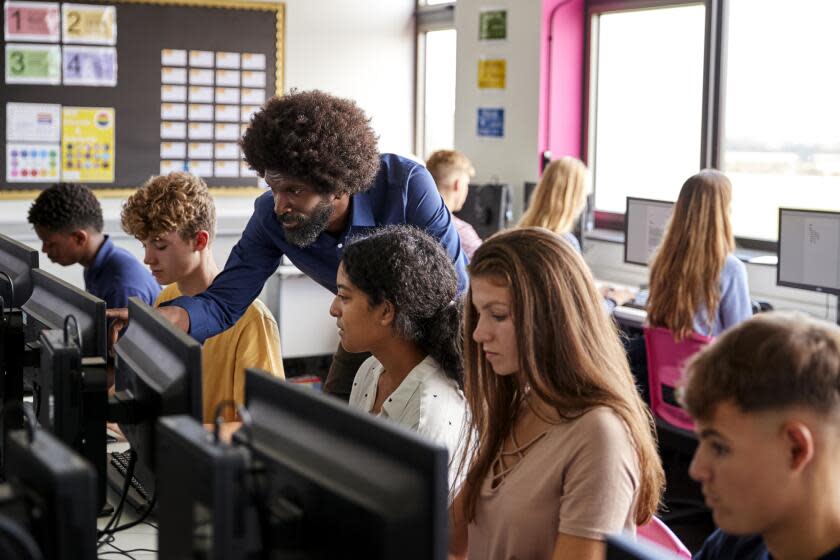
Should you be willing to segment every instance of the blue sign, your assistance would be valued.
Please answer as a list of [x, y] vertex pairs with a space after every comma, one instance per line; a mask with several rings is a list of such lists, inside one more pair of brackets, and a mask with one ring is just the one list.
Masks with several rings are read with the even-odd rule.
[[500, 138], [504, 136], [504, 108], [477, 108], [477, 133], [479, 137], [495, 137]]

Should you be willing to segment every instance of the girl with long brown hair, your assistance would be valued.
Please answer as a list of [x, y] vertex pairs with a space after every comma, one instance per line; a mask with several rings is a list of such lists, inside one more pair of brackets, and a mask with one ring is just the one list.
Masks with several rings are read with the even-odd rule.
[[689, 178], [683, 185], [664, 236], [651, 264], [647, 321], [651, 325], [669, 328], [680, 340], [692, 332], [714, 336], [751, 316], [752, 312], [745, 266], [732, 254], [735, 244], [729, 215], [732, 189], [729, 179], [718, 170], [706, 169]]
[[451, 509], [450, 553], [478, 559], [511, 558], [602, 558], [604, 536], [648, 522], [657, 508], [665, 478], [655, 444], [650, 415], [638, 394], [615, 326], [605, 312], [588, 268], [578, 253], [558, 235], [541, 228], [522, 228], [499, 233], [482, 244], [469, 266], [471, 282], [465, 309], [464, 353], [465, 361], [465, 395], [469, 404], [471, 426], [466, 481]]

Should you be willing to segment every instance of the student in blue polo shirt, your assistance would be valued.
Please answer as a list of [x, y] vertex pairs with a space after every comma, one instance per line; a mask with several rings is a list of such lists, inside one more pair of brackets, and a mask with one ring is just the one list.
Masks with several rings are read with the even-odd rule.
[[[234, 324], [279, 265], [285, 254], [299, 269], [335, 294], [336, 276], [346, 238], [378, 226], [393, 224], [409, 224], [420, 228], [439, 241], [456, 267], [460, 292], [467, 286], [466, 260], [454, 224], [430, 174], [420, 163], [392, 154], [380, 154], [370, 120], [354, 102], [318, 91], [294, 92], [271, 100], [253, 118], [241, 142], [246, 161], [264, 178], [272, 190], [257, 198], [254, 213], [221, 273], [207, 291], [194, 297], [175, 298], [161, 313], [200, 342]], [[355, 373], [368, 354], [350, 355], [339, 346], [324, 389], [347, 400]]]
[[694, 560], [819, 560], [840, 559], [840, 363], [840, 327], [799, 314], [768, 313], [759, 315], [728, 330], [689, 364], [683, 402], [695, 420], [699, 443], [689, 473], [700, 484], [719, 530], [710, 536]]
[[101, 206], [92, 191], [84, 185], [65, 183], [57, 183], [41, 192], [29, 209], [28, 219], [42, 243], [42, 250], [50, 260], [63, 266], [81, 264], [84, 268], [85, 290], [106, 302], [108, 308], [126, 308], [129, 297], [136, 296], [152, 306], [161, 288], [146, 267], [127, 251], [114, 245], [108, 235], [103, 234], [103, 218]]

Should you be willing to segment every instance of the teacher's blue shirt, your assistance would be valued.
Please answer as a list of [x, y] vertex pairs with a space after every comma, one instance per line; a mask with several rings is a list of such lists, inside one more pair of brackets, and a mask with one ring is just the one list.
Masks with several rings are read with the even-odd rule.
[[107, 308], [124, 308], [128, 306], [128, 297], [137, 296], [149, 305], [153, 305], [161, 288], [148, 269], [136, 258], [126, 250], [115, 246], [107, 235], [97, 253], [92, 264], [84, 269], [85, 290], [106, 302]]
[[286, 241], [284, 230], [276, 218], [272, 193], [267, 192], [256, 199], [254, 211], [239, 241], [233, 249], [224, 269], [205, 292], [194, 297], [179, 297], [168, 303], [186, 309], [190, 317], [190, 334], [200, 343], [232, 326], [261, 291], [265, 282], [276, 270], [283, 255], [287, 256], [300, 270], [333, 293], [337, 292], [336, 281], [337, 271], [347, 237], [381, 226], [393, 224], [415, 225], [437, 239], [451, 257], [459, 278], [459, 293], [467, 287], [466, 257], [461, 248], [458, 235], [450, 213], [444, 204], [432, 178], [425, 167], [411, 160], [392, 154], [381, 154], [380, 167], [370, 190], [352, 195], [349, 208], [350, 216], [347, 228], [338, 236], [324, 232], [309, 246], [301, 248]]

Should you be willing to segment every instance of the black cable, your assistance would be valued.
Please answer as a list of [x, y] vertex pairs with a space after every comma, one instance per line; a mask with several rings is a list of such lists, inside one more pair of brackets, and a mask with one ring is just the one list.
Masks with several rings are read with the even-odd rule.
[[0, 532], [7, 536], [12, 543], [17, 545], [20, 550], [26, 554], [26, 558], [30, 560], [42, 560], [43, 558], [41, 551], [31, 535], [18, 523], [4, 515], [0, 515]]
[[150, 514], [154, 508], [156, 501], [156, 490], [146, 509], [138, 519], [125, 524], [126, 525], [117, 526], [107, 532], [112, 535], [117, 532], [125, 530], [133, 527], [143, 523]]
[[122, 512], [130, 486], [131, 480], [134, 474], [134, 469], [137, 459], [137, 455], [133, 450], [129, 449], [130, 458], [128, 466], [126, 470], [126, 475], [122, 493], [118, 505], [104, 529], [97, 531], [97, 538], [100, 539], [97, 544], [97, 549], [107, 542], [101, 537], [112, 534], [109, 531], [113, 525], [117, 522]]

